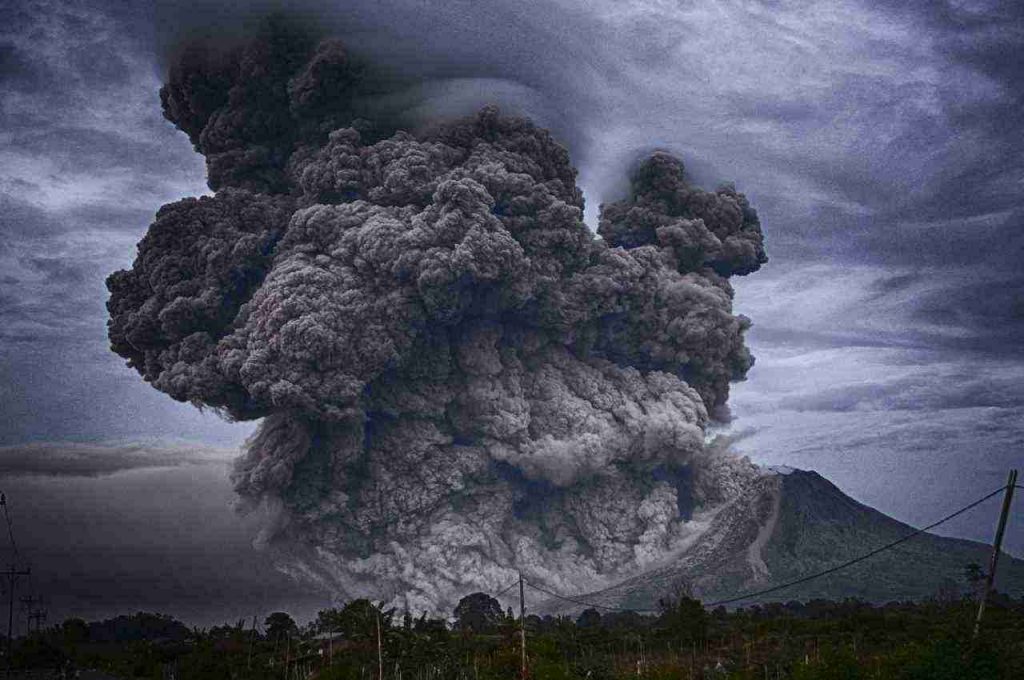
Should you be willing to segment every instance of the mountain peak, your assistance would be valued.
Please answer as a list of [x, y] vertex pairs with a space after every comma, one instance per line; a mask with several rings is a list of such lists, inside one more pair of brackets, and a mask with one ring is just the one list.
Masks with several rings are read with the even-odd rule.
[[[677, 596], [683, 587], [708, 604], [777, 586], [836, 566], [912, 533], [914, 528], [854, 500], [817, 472], [784, 466], [760, 468], [761, 474], [752, 478], [738, 494], [715, 510], [706, 530], [687, 549], [667, 563], [596, 592], [576, 595], [577, 599], [607, 607], [657, 611], [660, 600]], [[808, 582], [756, 598], [735, 602], [736, 607], [775, 601], [858, 598], [871, 602], [927, 599], [947, 590], [967, 589], [962, 575], [967, 563], [987, 564], [991, 548], [978, 542], [942, 537], [926, 533], [848, 568]], [[1015, 595], [1024, 594], [1024, 561], [1005, 556], [997, 574], [997, 588]], [[550, 613], [568, 613], [585, 608], [552, 601], [539, 608]]]

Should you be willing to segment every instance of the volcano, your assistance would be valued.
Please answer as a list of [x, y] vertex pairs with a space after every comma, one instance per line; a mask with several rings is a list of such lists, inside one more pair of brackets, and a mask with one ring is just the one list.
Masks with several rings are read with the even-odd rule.
[[[758, 468], [755, 476], [742, 475], [739, 491], [728, 501], [693, 518], [706, 523], [706, 529], [670, 561], [605, 589], [572, 597], [602, 607], [657, 612], [660, 601], [676, 597], [684, 588], [707, 604], [767, 589], [829, 569], [913, 533], [916, 529], [853, 499], [816, 472], [783, 467]], [[857, 564], [810, 581], [760, 596], [728, 603], [737, 607], [796, 600], [855, 598], [874, 603], [935, 598], [969, 591], [963, 572], [969, 563], [988, 566], [992, 547], [982, 543], [924, 533]], [[997, 590], [1019, 597], [1024, 594], [1024, 560], [1002, 554], [994, 583]], [[575, 614], [588, 607], [550, 598], [534, 609], [549, 614]]]

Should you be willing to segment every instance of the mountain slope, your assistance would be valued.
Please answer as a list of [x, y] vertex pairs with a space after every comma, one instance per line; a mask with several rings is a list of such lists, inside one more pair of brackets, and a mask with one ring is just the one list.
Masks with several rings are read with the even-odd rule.
[[[830, 568], [911, 533], [915, 529], [854, 500], [815, 472], [788, 469], [784, 471], [769, 470], [749, 483], [743, 493], [722, 508], [699, 540], [670, 563], [600, 591], [577, 596], [582, 600], [608, 607], [656, 610], [660, 599], [674, 596], [685, 583], [707, 604], [794, 580]], [[924, 534], [841, 571], [761, 597], [734, 603], [737, 607], [772, 601], [819, 598], [838, 599], [854, 597], [873, 602], [930, 598], [951, 586], [965, 588], [963, 577], [965, 565], [974, 562], [987, 569], [991, 547], [977, 542]], [[1024, 594], [1024, 561], [1003, 555], [997, 574], [996, 588], [1017, 596]], [[538, 609], [550, 613], [570, 613], [583, 608], [551, 600]]]

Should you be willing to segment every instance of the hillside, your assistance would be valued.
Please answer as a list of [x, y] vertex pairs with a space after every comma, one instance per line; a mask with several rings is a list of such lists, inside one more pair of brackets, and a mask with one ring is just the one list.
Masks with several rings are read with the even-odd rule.
[[[915, 531], [911, 527], [850, 498], [822, 476], [808, 470], [767, 470], [748, 484], [744, 491], [718, 511], [706, 532], [692, 546], [669, 563], [600, 591], [579, 595], [579, 599], [607, 607], [657, 610], [659, 601], [676, 593], [686, 583], [705, 604], [778, 585], [834, 566]], [[987, 567], [991, 548], [983, 543], [924, 534], [842, 571], [753, 600], [737, 602], [735, 607], [773, 601], [857, 598], [875, 603], [932, 598], [951, 587], [967, 590], [963, 568], [971, 562]], [[996, 579], [996, 589], [1018, 596], [1024, 593], [1024, 561], [1003, 555]], [[554, 600], [539, 605], [540, 612], [571, 613], [583, 608]]]

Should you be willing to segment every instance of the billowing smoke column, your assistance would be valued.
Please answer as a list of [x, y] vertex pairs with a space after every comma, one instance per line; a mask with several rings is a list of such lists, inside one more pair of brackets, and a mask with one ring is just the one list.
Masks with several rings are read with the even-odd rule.
[[465, 593], [506, 583], [516, 570], [560, 588], [594, 585], [655, 563], [686, 542], [690, 513], [729, 492], [704, 437], [709, 417], [725, 408], [730, 381], [743, 377], [753, 361], [742, 341], [748, 320], [732, 314], [729, 276], [754, 272], [765, 260], [759, 221], [743, 195], [728, 187], [709, 193], [688, 185], [681, 162], [661, 152], [638, 164], [628, 199], [603, 207], [598, 240], [581, 221], [583, 203], [566, 150], [529, 121], [503, 117], [493, 108], [412, 136], [359, 118], [372, 88], [339, 43], [277, 28], [226, 56], [191, 50], [175, 65], [161, 94], [165, 113], [207, 158], [213, 197], [189, 198], [160, 208], [131, 269], [110, 276], [109, 333], [113, 349], [155, 387], [176, 399], [216, 409], [234, 420], [263, 419], [233, 475], [239, 495], [280, 508], [277, 540], [287, 544], [286, 563], [352, 594], [383, 596], [414, 609], [444, 608]]

